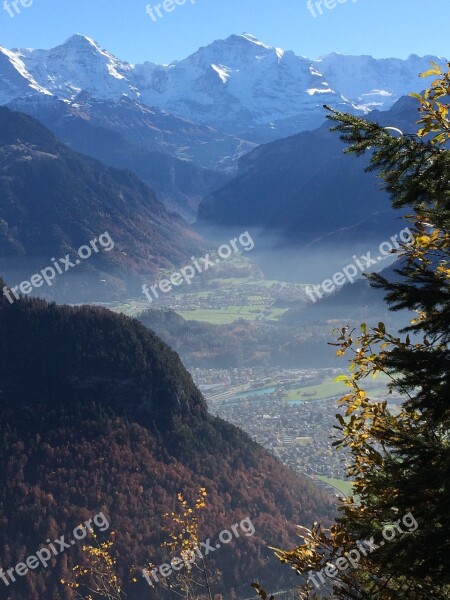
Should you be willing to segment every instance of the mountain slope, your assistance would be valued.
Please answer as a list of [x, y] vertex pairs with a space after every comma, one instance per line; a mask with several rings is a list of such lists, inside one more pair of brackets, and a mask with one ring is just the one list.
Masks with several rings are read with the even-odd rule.
[[224, 40], [217, 40], [183, 60], [166, 65], [157, 65], [150, 62], [134, 65], [118, 59], [90, 38], [77, 34], [55, 48], [48, 50], [27, 49], [10, 51], [0, 48], [0, 82], [0, 102], [7, 103], [24, 94], [51, 94], [72, 102], [82, 90], [99, 100], [119, 100], [124, 94], [131, 100], [165, 109], [177, 116], [210, 126], [258, 143], [265, 142], [319, 126], [323, 119], [322, 105], [326, 103], [334, 107], [363, 114], [375, 108], [387, 109], [404, 93], [420, 90], [421, 82], [417, 76], [428, 67], [431, 60], [444, 64], [445, 60], [439, 57], [418, 57], [414, 55], [405, 60], [331, 54], [316, 60], [266, 45], [250, 34], [232, 35]]
[[301, 112], [304, 128], [319, 124], [323, 118], [316, 106], [326, 101], [335, 106], [346, 106], [351, 109], [351, 103], [344, 100], [339, 93], [331, 89], [321, 74], [312, 68], [310, 60], [280, 49], [267, 46], [249, 34], [231, 36], [225, 40], [216, 41], [185, 59], [173, 64], [170, 68], [145, 64], [138, 67], [137, 75], [152, 83], [142, 94], [142, 100], [148, 104], [163, 106], [175, 114], [184, 115], [198, 122], [207, 123], [230, 133], [244, 132], [243, 137], [258, 137], [258, 129], [276, 128], [273, 123], [291, 117], [297, 117]]
[[205, 168], [234, 172], [238, 158], [255, 147], [255, 145], [205, 126], [174, 116], [164, 110], [147, 106], [124, 96], [116, 100], [100, 100], [83, 91], [76, 96], [72, 102], [58, 101], [57, 96], [27, 96], [19, 98], [8, 104], [11, 108], [27, 113], [42, 121], [50, 128], [59, 134], [65, 134], [82, 121], [93, 126], [100, 127], [121, 135], [130, 142], [152, 152], [162, 152], [176, 158], [195, 163]]
[[58, 278], [51, 289], [40, 288], [43, 293], [53, 291], [57, 297], [64, 297], [66, 290], [76, 292], [78, 299], [97, 299], [118, 290], [130, 291], [136, 288], [142, 279], [154, 276], [159, 267], [167, 267], [182, 262], [202, 248], [202, 241], [178, 215], [169, 213], [153, 192], [132, 173], [109, 168], [99, 162], [74, 152], [57, 140], [49, 130], [29, 116], [0, 107], [0, 271], [12, 282], [19, 282], [50, 264], [51, 257], [61, 257], [74, 252], [106, 231], [115, 243], [114, 251], [100, 252], [63, 277]]
[[331, 53], [316, 61], [317, 67], [324, 75], [334, 89], [338, 89], [343, 96], [351, 99], [357, 106], [361, 105], [368, 109], [388, 109], [407, 92], [414, 91], [420, 92], [424, 82], [417, 76], [422, 72], [429, 69], [431, 61], [436, 61], [443, 65], [447, 61], [443, 58], [429, 55], [421, 57], [412, 53], [406, 60], [394, 58], [384, 58], [376, 59], [369, 55], [353, 56]]
[[[318, 283], [346, 265], [356, 252], [372, 250], [372, 246], [388, 240], [402, 228], [397, 220], [400, 212], [392, 210], [389, 196], [381, 190], [381, 185], [374, 173], [365, 173], [364, 168], [368, 163], [368, 157], [359, 158], [342, 154], [345, 148], [336, 133], [330, 132], [331, 123], [327, 122], [320, 128], [311, 132], [305, 132], [261, 146], [240, 160], [238, 174], [233, 180], [203, 200], [199, 208], [197, 227], [204, 235], [215, 237], [217, 230], [223, 235], [223, 228], [238, 231], [244, 226], [260, 232], [256, 247], [266, 251], [265, 262], [277, 278], [289, 276], [289, 270], [303, 268], [303, 281]], [[414, 130], [417, 119], [417, 102], [409, 97], [400, 100], [387, 112], [374, 111], [367, 117], [384, 125], [395, 126], [406, 132]]]
[[133, 66], [124, 61], [118, 59], [108, 52], [104, 50], [92, 39], [83, 35], [75, 34], [64, 43], [49, 50], [22, 49], [15, 52], [26, 68], [43, 88], [56, 95], [63, 98], [73, 97], [81, 90], [89, 91], [94, 95], [104, 98], [120, 97], [123, 93], [135, 98], [138, 97], [138, 91], [132, 88]]
[[179, 353], [186, 367], [192, 372], [195, 368], [210, 369], [228, 369], [248, 367], [274, 366], [284, 368], [302, 368], [335, 367], [335, 350], [327, 346], [330, 339], [330, 324], [319, 321], [317, 314], [294, 309], [288, 311], [285, 318], [275, 322], [252, 322], [241, 320], [230, 324], [220, 325], [184, 319], [172, 310], [147, 310], [139, 316], [139, 320]]
[[[140, 576], [136, 584], [129, 584], [129, 569], [161, 560], [158, 550], [163, 513], [174, 509], [177, 494], [181, 491], [190, 499], [202, 485], [208, 489], [208, 506], [201, 523], [202, 539], [212, 538], [238, 520], [250, 516], [256, 531], [252, 538], [243, 538], [207, 559], [212, 574], [217, 567], [222, 575], [214, 581], [214, 591], [229, 597], [246, 597], [250, 581], [263, 575], [272, 586], [284, 585], [289, 574], [273, 561], [273, 569], [267, 570], [268, 545], [287, 545], [295, 539], [294, 529], [288, 523], [309, 522], [318, 517], [326, 521], [332, 515], [332, 503], [308, 480], [289, 471], [237, 428], [207, 414], [205, 402], [175, 353], [138, 322], [102, 309], [61, 307], [34, 300], [22, 300], [11, 306], [0, 298], [0, 429], [2, 442], [0, 446], [2, 523], [0, 534], [0, 560], [3, 567], [12, 566], [48, 539], [71, 532], [76, 525], [102, 510], [114, 530], [119, 572], [130, 600], [148, 599], [148, 586]], [[38, 569], [9, 588], [0, 585], [0, 600], [53, 600], [63, 594], [59, 579], [66, 578], [81, 556], [78, 544], [53, 561], [49, 570]]]
[[[117, 102], [103, 102], [88, 98], [77, 98], [76, 102], [70, 105], [52, 96], [39, 98], [22, 98], [9, 104], [8, 108], [29, 114], [44, 124], [62, 141], [76, 151], [89, 155], [113, 167], [131, 170], [154, 190], [165, 205], [191, 222], [195, 220], [198, 204], [202, 198], [225, 183], [231, 175], [199, 167], [192, 159], [207, 162], [195, 152], [196, 130], [206, 130], [208, 142], [201, 136], [197, 143], [203, 154], [207, 143], [209, 150], [209, 159], [215, 163], [221, 161], [221, 156], [214, 157], [213, 147], [220, 146], [221, 142], [215, 139], [209, 129], [198, 127], [164, 113], [145, 108], [124, 98]], [[223, 169], [232, 168], [238, 156], [232, 156], [227, 168], [223, 162]], [[175, 157], [183, 147], [182, 159]], [[228, 148], [223, 147], [223, 153], [227, 152]]]

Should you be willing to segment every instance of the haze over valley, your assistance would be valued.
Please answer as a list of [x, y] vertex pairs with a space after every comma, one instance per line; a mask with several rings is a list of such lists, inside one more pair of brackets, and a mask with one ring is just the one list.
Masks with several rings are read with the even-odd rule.
[[[446, 328], [447, 214], [438, 204], [448, 198], [448, 139], [437, 125], [449, 115], [443, 103], [450, 86], [420, 95], [431, 83], [419, 73], [445, 78], [448, 63], [428, 37], [429, 53], [418, 55], [414, 39], [402, 39], [398, 57], [391, 57], [371, 25], [370, 8], [349, 3], [312, 16], [304, 9], [301, 41], [318, 52], [313, 59], [282, 45], [293, 40], [294, 17], [262, 0], [258, 15], [246, 7], [224, 17], [223, 8], [165, 1], [159, 20], [147, 18], [152, 4], [126, 16], [111, 5], [111, 32], [99, 6], [48, 10], [49, 30], [42, 38], [42, 6], [6, 1], [3, 19], [11, 29], [0, 47], [0, 468], [0, 600], [142, 600], [146, 599], [227, 600], [312, 600], [312, 579], [354, 541], [368, 538], [390, 520], [374, 511], [371, 524], [363, 521], [379, 491], [365, 484], [364, 464], [373, 459], [377, 469], [392, 464], [380, 453], [409, 438], [394, 428], [422, 406], [418, 370], [431, 376], [435, 398], [446, 385], [448, 340], [439, 328]], [[328, 578], [320, 598], [387, 600], [396, 595], [346, 595], [352, 584]], [[322, 557], [312, 542], [322, 527], [336, 526], [344, 497], [350, 534], [331, 528], [320, 543], [338, 545]], [[364, 555], [354, 589], [384, 581], [384, 569], [371, 571]], [[164, 33], [175, 57], [194, 44], [196, 49], [162, 65], [156, 43]], [[364, 445], [384, 418], [392, 425], [391, 438]], [[270, 24], [280, 39], [274, 46], [255, 34]], [[103, 47], [115, 38], [138, 62]], [[411, 510], [393, 488], [390, 511]], [[54, 539], [71, 539], [60, 554], [50, 547]], [[138, 38], [144, 17], [150, 30], [143, 47]], [[401, 600], [406, 573], [393, 578]], [[417, 374], [406, 360], [420, 350]], [[434, 580], [432, 568], [423, 564], [425, 585]], [[431, 345], [436, 354], [433, 371], [426, 362]], [[256, 33], [236, 33], [236, 24], [245, 29], [254, 22]], [[39, 39], [48, 39], [45, 49], [30, 47]], [[380, 554], [392, 573], [391, 554]], [[434, 324], [425, 332], [428, 307]], [[350, 37], [367, 29], [367, 40]], [[360, 505], [364, 517], [350, 521]], [[416, 17], [425, 9], [413, 0]], [[84, 538], [75, 536], [84, 522]], [[361, 443], [361, 460], [354, 454]]]

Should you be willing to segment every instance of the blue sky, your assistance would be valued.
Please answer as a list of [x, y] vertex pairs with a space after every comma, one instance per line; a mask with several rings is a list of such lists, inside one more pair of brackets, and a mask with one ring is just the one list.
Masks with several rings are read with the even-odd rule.
[[421, 54], [435, 54], [450, 57], [449, 31], [450, 27], [450, 0], [342, 0], [331, 10], [324, 8], [322, 16], [317, 9], [315, 19], [307, 9], [305, 0], [195, 0], [195, 5], [189, 0], [169, 13], [162, 11], [163, 17], [155, 22], [144, 11], [148, 2], [153, 7], [162, 0], [46, 0], [24, 0], [33, 3], [27, 8], [21, 8], [21, 13], [11, 19], [0, 0], [0, 44], [9, 48], [16, 47], [48, 48], [57, 45], [76, 32], [83, 33], [97, 40], [100, 45], [125, 60], [136, 62], [147, 60], [166, 63], [186, 56], [215, 39], [224, 38], [233, 33], [249, 32], [268, 44], [281, 47], [312, 58], [334, 51], [349, 54], [371, 54], [377, 57], [405, 57], [412, 53]]

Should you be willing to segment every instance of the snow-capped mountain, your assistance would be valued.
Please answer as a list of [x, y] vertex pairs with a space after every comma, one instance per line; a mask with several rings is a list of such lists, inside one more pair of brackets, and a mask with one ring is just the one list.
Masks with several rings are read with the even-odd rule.
[[347, 56], [334, 53], [315, 60], [264, 44], [249, 34], [234, 35], [204, 47], [185, 59], [164, 66], [149, 62], [134, 65], [118, 59], [89, 38], [78, 33], [61, 45], [49, 50], [17, 49], [10, 51], [0, 47], [0, 103], [4, 104], [24, 95], [50, 94], [67, 101], [73, 101], [82, 90], [99, 100], [118, 100], [124, 95], [133, 100], [166, 110], [179, 117], [258, 141], [269, 140], [320, 125], [324, 115], [323, 104], [365, 114], [374, 108], [387, 109], [403, 94], [421, 89], [424, 85], [417, 73], [426, 69], [432, 59], [444, 65], [445, 60], [438, 57], [420, 57], [413, 55], [406, 59], [375, 59], [369, 56]]
[[233, 133], [240, 132], [255, 126], [267, 125], [283, 119], [295, 117], [302, 113], [310, 114], [325, 102], [335, 106], [346, 104], [349, 108], [352, 102], [345, 102], [338, 92], [332, 90], [321, 73], [316, 70], [310, 60], [296, 56], [293, 52], [267, 46], [248, 34], [231, 36], [225, 40], [217, 41], [193, 54], [184, 60], [165, 67], [150, 65], [136, 66], [143, 102], [150, 104], [157, 104], [176, 114], [182, 114], [196, 121], [207, 122], [217, 128]]
[[139, 94], [132, 84], [134, 70], [133, 66], [116, 58], [104, 50], [92, 39], [77, 33], [61, 45], [49, 50], [36, 50], [32, 49], [12, 50], [18, 59], [23, 62], [27, 70], [40, 85], [51, 93], [63, 99], [69, 99], [81, 91], [87, 91], [97, 98], [118, 98], [123, 94], [137, 98]]
[[355, 56], [348, 56], [336, 53], [332, 53], [314, 62], [319, 71], [323, 73], [332, 88], [338, 90], [344, 96], [365, 110], [382, 109], [388, 109], [402, 96], [413, 91], [420, 92], [425, 86], [424, 80], [418, 77], [419, 73], [429, 69], [431, 61], [435, 61], [445, 67], [447, 61], [443, 58], [429, 55], [423, 57], [413, 54], [405, 60], [395, 58], [377, 59], [367, 55]]
[[39, 85], [27, 70], [24, 63], [20, 58], [18, 53], [12, 52], [0, 46], [0, 103], [4, 103], [11, 99], [25, 95], [36, 93], [40, 93], [46, 95], [51, 95], [51, 93]]

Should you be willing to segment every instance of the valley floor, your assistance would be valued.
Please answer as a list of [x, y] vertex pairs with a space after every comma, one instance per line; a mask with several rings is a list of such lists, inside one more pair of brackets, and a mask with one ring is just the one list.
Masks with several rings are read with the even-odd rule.
[[[337, 410], [336, 401], [346, 392], [344, 384], [333, 379], [343, 371], [335, 369], [319, 369], [311, 370], [264, 368], [246, 368], [225, 370], [193, 369], [192, 376], [206, 398], [211, 412], [243, 429], [256, 441], [265, 447], [285, 464], [298, 472], [308, 475], [321, 487], [325, 487], [339, 495], [349, 493], [351, 486], [345, 475], [345, 454], [336, 452], [332, 447]], [[366, 386], [373, 399], [387, 398], [386, 379], [380, 377]], [[396, 399], [390, 396], [389, 402], [395, 405]]]

